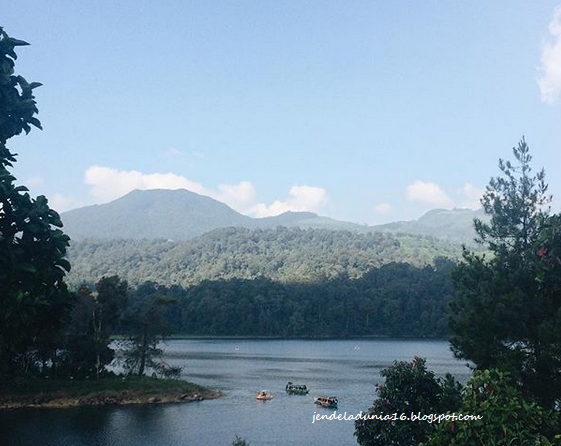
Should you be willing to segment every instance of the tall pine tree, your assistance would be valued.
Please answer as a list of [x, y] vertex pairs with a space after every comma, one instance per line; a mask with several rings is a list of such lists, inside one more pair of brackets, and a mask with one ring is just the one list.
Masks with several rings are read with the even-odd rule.
[[491, 180], [482, 199], [483, 208], [490, 217], [490, 222], [474, 221], [479, 242], [487, 247], [490, 253], [486, 255], [478, 255], [465, 249], [463, 259], [453, 274], [458, 298], [452, 303], [451, 330], [451, 344], [456, 357], [473, 361], [477, 368], [503, 368], [516, 376], [522, 387], [531, 397], [546, 407], [551, 407], [561, 399], [561, 295], [559, 291], [560, 262], [547, 254], [554, 251], [550, 244], [558, 243], [559, 217], [549, 215], [549, 197], [543, 169], [533, 176], [530, 164], [532, 160], [527, 143], [523, 139], [513, 150], [515, 161], [500, 161], [499, 165], [502, 175]]

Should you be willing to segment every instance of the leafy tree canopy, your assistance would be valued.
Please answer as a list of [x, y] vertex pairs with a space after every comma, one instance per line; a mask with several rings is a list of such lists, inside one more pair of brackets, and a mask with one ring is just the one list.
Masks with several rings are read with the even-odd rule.
[[450, 420], [440, 423], [428, 441], [420, 446], [458, 446], [471, 445], [504, 446], [516, 445], [521, 446], [548, 446], [561, 444], [561, 436], [555, 435], [557, 431], [558, 415], [541, 407], [534, 403], [527, 402], [509, 375], [493, 369], [476, 371], [464, 388], [462, 401], [457, 413], [479, 417], [480, 419], [458, 421]]
[[[439, 379], [430, 371], [426, 367], [426, 361], [422, 358], [416, 357], [412, 362], [400, 361], [380, 372], [386, 383], [377, 386], [377, 397], [368, 413], [374, 415], [406, 414], [408, 416], [412, 413], [431, 414], [440, 413], [456, 409], [459, 404], [460, 386], [449, 374], [443, 379]], [[360, 419], [355, 422], [355, 435], [359, 444], [363, 446], [416, 446], [419, 442], [427, 439], [429, 434], [434, 431], [434, 425], [423, 421], [407, 421], [399, 420], [393, 421], [373, 419]]]
[[38, 112], [32, 91], [41, 84], [34, 82], [29, 84], [22, 76], [14, 74], [16, 55], [15, 49], [28, 43], [11, 37], [0, 27], [0, 372], [9, 373], [16, 371], [27, 372], [35, 368], [39, 359], [45, 361], [56, 349], [56, 336], [67, 313], [70, 296], [62, 279], [71, 267], [65, 257], [69, 239], [59, 228], [63, 226], [58, 214], [50, 208], [44, 195], [32, 200], [26, 187], [15, 185], [16, 178], [9, 172], [17, 158], [6, 146], [9, 139], [24, 132], [29, 133], [32, 125], [41, 129], [41, 124], [35, 116]]

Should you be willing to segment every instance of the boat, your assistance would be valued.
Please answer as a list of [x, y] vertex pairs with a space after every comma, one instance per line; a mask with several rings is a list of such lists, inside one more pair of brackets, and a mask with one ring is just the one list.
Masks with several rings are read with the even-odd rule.
[[286, 392], [290, 394], [303, 395], [307, 395], [309, 391], [306, 385], [301, 385], [293, 384], [292, 382], [288, 382], [285, 388]]
[[263, 390], [259, 392], [258, 392], [256, 396], [256, 399], [261, 401], [265, 401], [273, 399], [273, 394], [267, 391], [267, 390]]
[[337, 408], [338, 402], [338, 401], [337, 397], [331, 396], [328, 397], [320, 396], [315, 398], [315, 404], [317, 404], [327, 408]]

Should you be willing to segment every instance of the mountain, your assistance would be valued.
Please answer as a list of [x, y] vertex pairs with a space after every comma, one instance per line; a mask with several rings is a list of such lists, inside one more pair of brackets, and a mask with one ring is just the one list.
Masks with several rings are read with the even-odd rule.
[[107, 204], [89, 206], [69, 211], [61, 215], [66, 233], [74, 240], [87, 238], [108, 239], [167, 239], [182, 240], [192, 238], [219, 227], [232, 226], [245, 226], [250, 224], [252, 219], [236, 212], [226, 205], [211, 198], [185, 190], [135, 190], [124, 196]]
[[252, 218], [241, 214], [217, 200], [185, 190], [136, 190], [116, 200], [106, 204], [90, 206], [66, 212], [61, 215], [65, 231], [73, 240], [94, 239], [153, 239], [188, 240], [218, 228], [237, 227], [252, 229], [266, 229], [281, 226], [308, 229], [346, 230], [359, 233], [374, 232], [385, 232], [409, 234], [434, 237], [454, 243], [472, 243], [475, 236], [473, 225], [474, 216], [485, 220], [486, 216], [482, 210], [455, 209], [451, 210], [437, 209], [428, 212], [417, 220], [396, 222], [375, 226], [361, 225], [320, 216], [310, 212], [286, 212], [277, 216], [264, 218]]
[[372, 226], [371, 230], [382, 232], [401, 233], [434, 237], [454, 243], [461, 243], [472, 244], [476, 235], [473, 224], [474, 217], [487, 222], [488, 217], [483, 210], [457, 209], [448, 210], [442, 209], [435, 209], [426, 213], [417, 220], [394, 222], [382, 225]]
[[177, 190], [135, 190], [124, 196], [107, 204], [89, 206], [65, 212], [61, 215], [65, 231], [73, 240], [92, 239], [155, 239], [188, 240], [218, 228], [230, 227], [259, 228], [273, 228], [279, 226], [311, 228], [340, 229], [363, 231], [368, 227], [352, 223], [339, 221], [307, 212], [286, 212], [277, 216], [264, 218], [252, 218], [241, 214], [224, 204], [212, 198], [181, 189]]
[[[263, 277], [284, 283], [321, 281], [338, 277], [359, 278], [371, 269], [394, 262], [408, 263], [418, 267], [435, 262], [438, 257], [459, 258], [462, 249], [449, 241], [469, 236], [473, 212], [460, 210], [437, 210], [429, 212], [417, 220], [372, 227], [339, 221], [307, 212], [287, 212], [278, 216], [258, 219], [245, 216], [214, 199], [184, 190], [136, 190], [108, 204], [90, 206], [61, 214], [65, 230], [72, 238], [68, 257], [73, 267], [68, 277], [70, 285], [75, 286], [83, 282], [96, 282], [101, 276], [117, 274], [134, 285], [149, 280], [168, 285], [177, 284], [188, 287], [206, 280], [253, 279]], [[440, 240], [432, 235], [448, 237], [448, 241]]]
[[263, 229], [253, 229], [229, 227], [217, 229], [190, 240], [173, 241], [169, 240], [93, 240], [73, 241], [69, 250], [69, 258], [72, 268], [67, 278], [71, 286], [76, 286], [83, 282], [95, 282], [104, 276], [117, 274], [134, 286], [146, 281], [152, 281], [162, 284], [188, 287], [206, 280], [252, 279], [263, 277], [283, 283], [302, 282], [317, 282], [344, 277], [351, 279], [359, 278], [372, 269], [394, 262], [400, 262], [419, 267], [434, 263], [438, 257], [459, 258], [461, 254], [461, 247], [443, 241], [426, 237], [375, 232], [361, 233], [349, 231], [318, 229], [307, 229], [280, 227]]

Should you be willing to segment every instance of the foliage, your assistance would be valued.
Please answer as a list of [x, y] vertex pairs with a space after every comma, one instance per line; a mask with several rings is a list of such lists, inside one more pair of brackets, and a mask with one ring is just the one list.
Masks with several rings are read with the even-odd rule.
[[15, 49], [28, 43], [10, 37], [0, 27], [0, 374], [27, 373], [37, 369], [40, 363], [45, 367], [50, 363], [55, 363], [60, 328], [68, 313], [71, 298], [62, 279], [71, 267], [65, 257], [69, 239], [59, 228], [63, 227], [58, 214], [49, 208], [47, 200], [43, 195], [32, 199], [24, 186], [16, 186], [15, 179], [9, 170], [16, 160], [16, 155], [7, 148], [6, 144], [9, 139], [24, 132], [28, 134], [32, 126], [41, 128], [40, 121], [34, 116], [38, 113], [33, 92], [39, 83], [29, 83], [21, 76], [14, 74], [16, 56]]
[[538, 237], [548, 213], [548, 205], [552, 198], [547, 193], [548, 186], [545, 182], [545, 173], [544, 168], [532, 177], [531, 162], [532, 158], [527, 143], [522, 138], [517, 147], [513, 148], [514, 162], [499, 160], [499, 168], [504, 176], [492, 178], [481, 201], [485, 211], [490, 217], [490, 222], [486, 223], [480, 220], [475, 219], [475, 227], [480, 243], [486, 243], [494, 254], [504, 260], [513, 260], [509, 254], [515, 254], [523, 257], [520, 261], [526, 260], [524, 256], [531, 254], [534, 243]]
[[[410, 413], [432, 414], [456, 409], [460, 390], [459, 384], [449, 375], [443, 380], [436, 378], [433, 372], [427, 370], [425, 360], [416, 356], [412, 362], [397, 361], [390, 367], [381, 371], [381, 375], [385, 380], [385, 384], [377, 386], [377, 397], [367, 414], [382, 414], [405, 413], [408, 417]], [[359, 444], [363, 446], [416, 446], [419, 441], [424, 441], [434, 429], [434, 425], [421, 421], [409, 421], [397, 420], [393, 421], [372, 419], [357, 419], [355, 423], [355, 435]]]
[[560, 436], [553, 436], [558, 428], [558, 415], [541, 407], [534, 403], [527, 402], [509, 375], [494, 369], [476, 371], [464, 389], [462, 404], [457, 412], [466, 415], [481, 416], [480, 420], [448, 420], [441, 423], [423, 446], [458, 446], [471, 445], [504, 446], [514, 445], [523, 446], [544, 446], [561, 444]]
[[449, 274], [455, 263], [441, 258], [434, 266], [418, 268], [405, 264], [389, 264], [369, 272], [360, 279], [339, 278], [322, 282], [304, 283], [281, 283], [263, 278], [251, 280], [206, 281], [190, 288], [158, 286], [158, 294], [174, 300], [176, 304], [163, 308], [165, 318], [176, 333], [195, 335], [234, 336], [321, 337], [380, 336], [445, 336], [447, 328], [447, 307], [453, 296], [453, 286]]
[[170, 304], [172, 300], [160, 295], [158, 291], [158, 284], [147, 282], [135, 290], [125, 317], [124, 325], [128, 335], [127, 340], [122, 343], [124, 348], [124, 359], [123, 363], [126, 373], [142, 377], [147, 369], [151, 369], [155, 375], [170, 378], [178, 378], [181, 372], [181, 368], [167, 365], [161, 358], [164, 352], [157, 345], [169, 329], [163, 317], [163, 307]]
[[76, 298], [71, 313], [70, 320], [65, 331], [63, 355], [58, 376], [62, 374], [76, 378], [89, 378], [99, 375], [105, 365], [110, 363], [113, 359], [114, 353], [109, 347], [109, 333], [99, 330], [99, 308], [94, 293], [86, 286], [82, 286], [76, 293]]
[[14, 74], [15, 62], [17, 60], [16, 47], [29, 45], [28, 43], [11, 37], [0, 26], [0, 165], [5, 168], [16, 161], [15, 157], [6, 146], [7, 140], [19, 134], [23, 131], [27, 134], [31, 129], [31, 125], [41, 129], [41, 124], [35, 116], [38, 111], [32, 90], [42, 85], [36, 82], [29, 83], [21, 76]]
[[96, 292], [94, 293], [85, 285], [78, 290], [76, 300], [72, 309], [71, 320], [66, 329], [66, 333], [63, 353], [64, 361], [63, 367], [66, 374], [78, 378], [89, 378], [94, 376], [97, 378], [105, 372], [105, 368], [113, 360], [115, 352], [110, 347], [111, 340], [110, 336], [119, 327], [122, 315], [128, 302], [128, 284], [117, 276], [101, 278], [95, 285]]
[[232, 444], [232, 446], [248, 446], [251, 444], [248, 442], [243, 438], [236, 435], [236, 436]]
[[530, 165], [531, 158], [527, 144], [522, 140], [514, 150], [515, 163], [501, 161], [499, 165], [503, 175], [491, 181], [482, 200], [486, 212], [490, 214], [490, 223], [475, 222], [480, 242], [488, 246], [492, 254], [490, 258], [465, 250], [463, 260], [454, 273], [457, 299], [452, 305], [451, 340], [455, 356], [472, 361], [480, 369], [497, 367], [507, 369], [521, 382], [523, 389], [544, 407], [553, 407], [561, 398], [561, 307], [559, 279], [561, 269], [558, 254], [560, 223], [559, 216], [549, 216], [546, 206], [550, 199], [543, 170], [532, 177]]
[[98, 319], [97, 323], [101, 330], [112, 332], [120, 325], [124, 310], [126, 309], [128, 302], [128, 295], [129, 291], [127, 281], [122, 279], [116, 275], [108, 277], [103, 277], [97, 282], [95, 286], [97, 293], [96, 302], [98, 306]]
[[104, 275], [117, 274], [135, 286], [147, 281], [153, 281], [163, 285], [179, 285], [186, 288], [206, 280], [267, 278], [281, 282], [311, 282], [335, 279], [340, 277], [359, 278], [372, 269], [394, 262], [409, 263], [419, 268], [432, 263], [437, 257], [461, 258], [461, 248], [435, 239], [416, 236], [370, 233], [360, 234], [355, 232], [277, 227], [279, 228], [251, 230], [242, 228], [228, 228], [216, 230], [189, 241], [149, 240], [95, 240], [72, 242], [69, 253], [73, 268], [68, 280], [71, 285], [78, 286], [84, 281], [92, 283]]

